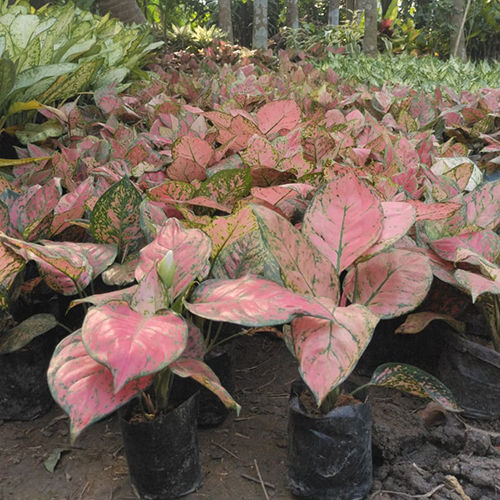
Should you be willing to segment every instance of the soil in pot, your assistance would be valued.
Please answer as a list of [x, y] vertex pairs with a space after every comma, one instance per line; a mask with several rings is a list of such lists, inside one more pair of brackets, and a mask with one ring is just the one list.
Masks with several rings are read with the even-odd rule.
[[14, 352], [0, 355], [0, 420], [32, 420], [47, 412], [53, 406], [53, 400], [48, 387], [46, 373], [55, 345], [55, 337], [49, 333], [35, 338], [26, 347]]
[[120, 411], [120, 423], [131, 482], [142, 500], [164, 500], [176, 498], [186, 495], [196, 490], [202, 482], [197, 431], [197, 416], [198, 392], [194, 394], [170, 411], [162, 413], [151, 420], [136, 417], [138, 404], [136, 400]]
[[[192, 379], [185, 379], [177, 377], [174, 386], [174, 394], [177, 398], [182, 395], [189, 395], [199, 390], [198, 421], [199, 428], [210, 428], [215, 427], [223, 423], [229, 412], [219, 398], [210, 391], [202, 386]], [[228, 392], [232, 393], [234, 389], [234, 370], [232, 364], [231, 357], [228, 352], [223, 351], [215, 354], [210, 353], [205, 359], [206, 364], [210, 367], [219, 378], [222, 385]]]
[[292, 387], [289, 405], [288, 436], [288, 453], [287, 462], [289, 482], [292, 492], [299, 497], [317, 500], [352, 500], [363, 499], [370, 490], [372, 483], [371, 422], [370, 410], [367, 404], [362, 403], [337, 407], [325, 415], [311, 415], [304, 407], [301, 400], [305, 387], [302, 382], [295, 382]]
[[449, 331], [446, 336], [446, 347], [443, 351], [440, 362], [440, 378], [452, 392], [463, 409], [466, 416], [483, 419], [495, 419], [500, 417], [500, 354], [494, 350], [462, 337]]

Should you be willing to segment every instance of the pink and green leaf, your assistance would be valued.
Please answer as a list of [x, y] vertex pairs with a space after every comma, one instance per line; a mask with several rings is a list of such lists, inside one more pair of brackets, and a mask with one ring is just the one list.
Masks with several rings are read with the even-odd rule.
[[7, 309], [10, 290], [18, 274], [25, 267], [25, 261], [2, 242], [0, 245], [0, 282], [2, 285], [0, 288], [0, 310]]
[[470, 193], [463, 197], [467, 207], [467, 224], [477, 226], [482, 228], [495, 230], [500, 224], [500, 179], [496, 181], [483, 184]]
[[114, 392], [117, 393], [133, 380], [156, 373], [180, 357], [187, 344], [188, 327], [182, 317], [170, 311], [150, 317], [146, 317], [130, 308], [129, 304], [122, 302], [114, 302], [90, 309], [85, 318], [82, 328], [82, 340], [90, 356], [98, 362], [108, 367], [112, 374], [114, 383]]
[[71, 441], [74, 442], [78, 435], [88, 426], [116, 410], [144, 390], [151, 384], [153, 377], [149, 376], [134, 380], [117, 392], [113, 391], [113, 377], [108, 368], [92, 359], [88, 353], [82, 341], [80, 331], [76, 331], [62, 340], [57, 347], [50, 362], [47, 376], [50, 390], [55, 400], [70, 417], [71, 423], [70, 431]]
[[459, 285], [471, 295], [473, 304], [479, 296], [485, 293], [500, 294], [500, 279], [493, 280], [478, 274], [460, 269], [457, 269], [454, 276]]
[[380, 366], [375, 370], [369, 383], [372, 385], [388, 387], [397, 389], [419, 397], [431, 399], [440, 405], [448, 411], [454, 412], [458, 412], [462, 411], [450, 390], [441, 382], [435, 377], [416, 367], [407, 364], [387, 363]]
[[335, 309], [332, 320], [309, 317], [300, 317], [293, 320], [290, 329], [285, 329], [283, 334], [288, 336], [287, 344], [293, 346], [294, 353], [299, 363], [299, 368], [301, 375], [313, 394], [319, 406], [327, 395], [347, 378], [353, 370], [370, 341], [379, 318], [370, 312], [366, 307], [359, 305], [352, 305], [347, 307], [339, 307]]
[[139, 222], [139, 207], [142, 201], [142, 196], [132, 183], [128, 177], [123, 177], [121, 180], [113, 185], [99, 198], [92, 211], [90, 219], [90, 231], [95, 240], [101, 243], [116, 244], [121, 254], [126, 246], [131, 249], [137, 246], [142, 235], [142, 233]]
[[234, 323], [246, 326], [272, 326], [289, 322], [297, 315], [309, 315], [328, 319], [332, 319], [332, 312], [312, 297], [306, 297], [292, 292], [274, 282], [250, 276], [246, 276], [242, 278], [231, 280], [206, 280], [198, 286], [191, 297], [190, 302], [185, 302], [185, 306], [191, 313], [211, 320]]
[[276, 135], [282, 131], [289, 131], [295, 128], [298, 124], [300, 120], [301, 112], [296, 102], [292, 100], [282, 100], [278, 101], [274, 101], [264, 105], [257, 113], [257, 120], [260, 131], [269, 136]]
[[391, 249], [378, 254], [367, 261], [358, 264], [347, 272], [344, 282], [344, 288], [343, 293], [351, 303], [363, 304], [380, 317], [385, 319], [400, 316], [413, 310], [424, 300], [432, 284], [433, 276], [428, 257], [422, 254], [400, 249]]
[[329, 183], [316, 194], [305, 214], [302, 229], [303, 234], [310, 240], [313, 245], [331, 261], [338, 273], [344, 270], [373, 245], [377, 242], [382, 232], [383, 214], [380, 202], [364, 184], [352, 175], [346, 175]]

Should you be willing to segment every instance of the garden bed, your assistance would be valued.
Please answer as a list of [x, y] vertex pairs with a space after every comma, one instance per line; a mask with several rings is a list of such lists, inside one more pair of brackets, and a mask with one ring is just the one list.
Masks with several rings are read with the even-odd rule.
[[[374, 483], [370, 498], [379, 500], [405, 498], [422, 498], [464, 500], [459, 491], [460, 486], [472, 500], [494, 500], [500, 496], [500, 423], [467, 420], [455, 415], [437, 412], [427, 428], [419, 412], [429, 407], [427, 402], [389, 389], [371, 389], [370, 398], [374, 421]], [[290, 383], [298, 377], [296, 363], [281, 342], [262, 335], [237, 340], [230, 345], [236, 370], [235, 399], [243, 406], [239, 418], [232, 412], [220, 428], [199, 431], [204, 482], [201, 488], [186, 499], [232, 499], [252, 500], [266, 497], [258, 478], [260, 472], [270, 499], [294, 499], [288, 490], [286, 476], [287, 403]], [[47, 415], [32, 422], [4, 422], [0, 427], [0, 499], [5, 500], [74, 500], [124, 500], [136, 498], [130, 486], [117, 417], [113, 416], [90, 427], [77, 441], [74, 448], [69, 445], [68, 418], [55, 406]], [[43, 463], [59, 449], [62, 453], [53, 473], [47, 472]]]

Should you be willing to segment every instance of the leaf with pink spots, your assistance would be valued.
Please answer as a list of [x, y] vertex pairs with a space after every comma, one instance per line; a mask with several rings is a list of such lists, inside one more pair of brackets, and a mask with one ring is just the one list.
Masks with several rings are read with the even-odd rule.
[[268, 103], [261, 107], [257, 113], [257, 120], [259, 128], [262, 133], [272, 137], [284, 131], [289, 131], [295, 128], [300, 121], [301, 113], [300, 109], [295, 101], [291, 100], [280, 100]]
[[467, 206], [467, 224], [478, 226], [484, 229], [490, 229], [495, 230], [500, 224], [500, 180], [492, 182], [485, 183], [480, 186], [470, 193], [465, 196], [464, 200]]

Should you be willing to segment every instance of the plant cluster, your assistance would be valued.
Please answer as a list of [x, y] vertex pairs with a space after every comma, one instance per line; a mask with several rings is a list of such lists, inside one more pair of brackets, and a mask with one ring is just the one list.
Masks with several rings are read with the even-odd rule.
[[[54, 397], [71, 414], [73, 435], [146, 389], [155, 380], [156, 403], [161, 407], [172, 373], [194, 377], [219, 394], [228, 405], [237, 406], [202, 362], [204, 352], [199, 317], [253, 327], [287, 324], [282, 334], [318, 404], [324, 406], [353, 368], [369, 342], [377, 321], [410, 313], [426, 298], [432, 284], [444, 280], [475, 298], [500, 293], [499, 181], [483, 183], [483, 173], [497, 168], [500, 144], [496, 135], [500, 99], [498, 88], [458, 94], [447, 88], [427, 94], [404, 86], [370, 87], [346, 83], [331, 68], [321, 71], [308, 62], [293, 63], [282, 53], [277, 71], [243, 60], [223, 66], [207, 64], [203, 72], [194, 65], [189, 73], [155, 66], [158, 78], [121, 94], [112, 86], [94, 93], [95, 105], [79, 106], [75, 102], [40, 111], [46, 119], [58, 122], [61, 132], [37, 145], [29, 141], [18, 153], [24, 164], [2, 171], [0, 203], [0, 299], [5, 312], [21, 291], [28, 293], [42, 281], [56, 293], [92, 303], [81, 329], [60, 342], [48, 373]], [[408, 368], [387, 367], [373, 381], [434, 397], [455, 410], [452, 400], [432, 382], [413, 384], [401, 376]], [[457, 326], [455, 319], [438, 312], [421, 311], [408, 317], [400, 331], [415, 332], [434, 319], [444, 319]], [[90, 286], [99, 275], [105, 284], [127, 288], [95, 296]], [[24, 283], [23, 271], [28, 261], [35, 261], [39, 276]]]

